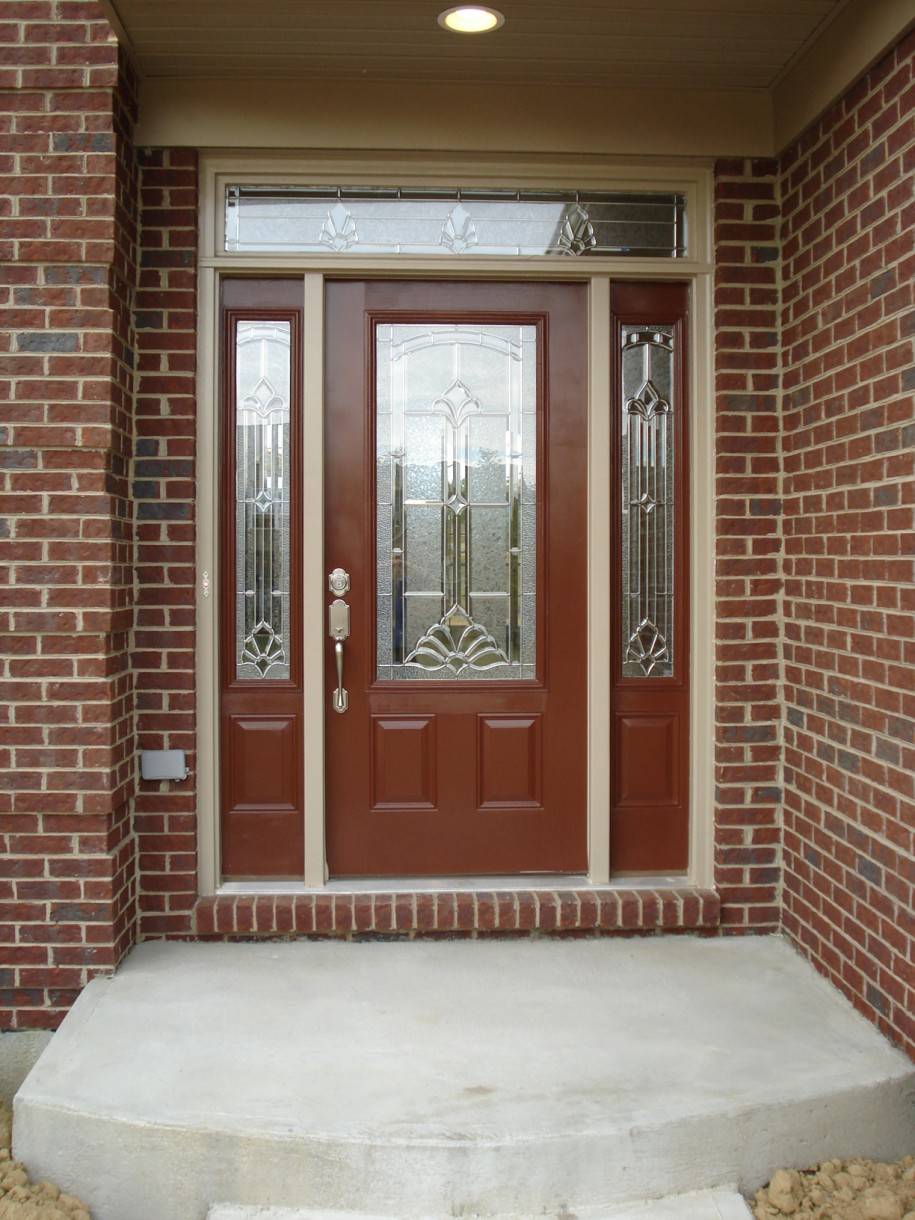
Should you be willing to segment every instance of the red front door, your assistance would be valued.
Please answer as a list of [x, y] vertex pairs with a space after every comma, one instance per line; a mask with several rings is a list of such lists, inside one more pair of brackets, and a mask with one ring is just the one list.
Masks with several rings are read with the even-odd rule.
[[325, 556], [327, 569], [347, 572], [350, 587], [326, 598], [349, 605], [349, 635], [340, 641], [346, 711], [333, 710], [338, 678], [334, 641], [327, 637], [326, 788], [327, 853], [330, 875], [440, 875], [583, 871], [587, 868], [586, 770], [587, 408], [586, 289], [579, 285], [374, 282], [345, 281], [326, 285], [326, 352]]

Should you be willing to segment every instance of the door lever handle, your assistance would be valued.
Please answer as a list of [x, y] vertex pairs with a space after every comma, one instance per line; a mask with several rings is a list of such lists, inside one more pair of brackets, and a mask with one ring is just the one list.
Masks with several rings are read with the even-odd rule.
[[350, 634], [350, 606], [340, 598], [336, 598], [328, 608], [329, 635], [334, 641], [337, 684], [332, 696], [331, 704], [334, 711], [340, 714], [346, 712], [348, 705], [348, 693], [343, 684], [344, 658], [344, 642]]
[[347, 711], [348, 705], [348, 693], [343, 684], [344, 645], [342, 640], [336, 640], [335, 645], [335, 654], [337, 677], [337, 686], [332, 696], [332, 706], [334, 711], [341, 714]]

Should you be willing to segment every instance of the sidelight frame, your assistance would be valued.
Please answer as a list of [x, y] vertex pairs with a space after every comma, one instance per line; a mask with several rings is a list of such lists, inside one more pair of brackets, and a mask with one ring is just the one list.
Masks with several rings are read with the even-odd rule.
[[[323, 549], [323, 370], [325, 277], [399, 279], [562, 280], [588, 283], [589, 308], [588, 501], [587, 578], [588, 618], [588, 877], [562, 879], [564, 883], [710, 887], [713, 881], [714, 629], [713, 555], [714, 505], [712, 162], [568, 157], [321, 151], [269, 155], [222, 151], [201, 153], [198, 278], [197, 566], [197, 631], [196, 635], [198, 883], [200, 895], [247, 892], [298, 893], [327, 887], [324, 829], [324, 694], [326, 573]], [[218, 374], [220, 277], [224, 275], [302, 279], [302, 441], [299, 471], [304, 528], [301, 567], [305, 837], [305, 867], [301, 882], [223, 883], [220, 876], [218, 691], [220, 559], [218, 509]], [[630, 280], [688, 282], [691, 320], [687, 346], [690, 443], [690, 801], [689, 866], [685, 875], [646, 878], [611, 874], [609, 858], [611, 779], [609, 751], [613, 635], [606, 630], [615, 572], [610, 529], [613, 473], [610, 469], [612, 415], [611, 282]], [[347, 180], [379, 184], [583, 188], [620, 191], [673, 190], [686, 196], [688, 237], [686, 257], [502, 257], [228, 253], [222, 249], [225, 184], [335, 183]], [[504, 888], [551, 880], [521, 875], [498, 882]], [[422, 888], [406, 877], [399, 888]], [[385, 890], [399, 887], [385, 878]]]

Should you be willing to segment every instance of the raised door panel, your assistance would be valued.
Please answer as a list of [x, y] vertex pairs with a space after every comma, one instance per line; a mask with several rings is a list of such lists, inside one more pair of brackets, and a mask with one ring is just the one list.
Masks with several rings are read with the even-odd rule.
[[480, 716], [478, 723], [478, 802], [481, 809], [540, 807], [542, 788], [542, 717], [538, 715], [525, 716]]
[[372, 808], [378, 810], [403, 808], [433, 810], [436, 806], [436, 717], [405, 716], [372, 716], [372, 749], [371, 770], [373, 795]]
[[680, 775], [679, 768], [679, 727], [677, 714], [662, 713], [657, 715], [639, 714], [624, 714], [616, 717], [616, 799], [618, 807], [643, 805], [676, 804], [679, 798]]
[[298, 805], [297, 738], [297, 722], [295, 717], [251, 716], [229, 716], [227, 740], [231, 779], [231, 808], [237, 810], [294, 810]]

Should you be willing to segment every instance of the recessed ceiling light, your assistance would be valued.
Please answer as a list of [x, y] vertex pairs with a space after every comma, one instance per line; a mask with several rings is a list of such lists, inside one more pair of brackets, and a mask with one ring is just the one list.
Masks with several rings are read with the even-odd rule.
[[446, 10], [439, 14], [437, 20], [442, 27], [455, 32], [473, 34], [486, 32], [499, 28], [504, 24], [505, 18], [503, 14], [494, 9], [480, 6], [458, 6]]

